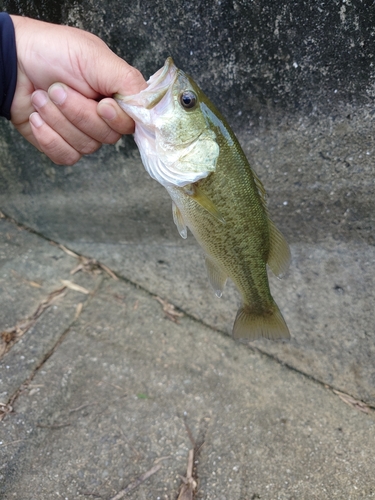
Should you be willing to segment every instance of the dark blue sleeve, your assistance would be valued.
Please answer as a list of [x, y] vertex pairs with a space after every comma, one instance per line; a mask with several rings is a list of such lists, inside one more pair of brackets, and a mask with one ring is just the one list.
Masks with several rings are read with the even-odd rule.
[[9, 120], [11, 119], [10, 112], [11, 107], [16, 87], [17, 77], [17, 58], [14, 27], [10, 16], [6, 12], [1, 12], [0, 15], [0, 116], [4, 116]]

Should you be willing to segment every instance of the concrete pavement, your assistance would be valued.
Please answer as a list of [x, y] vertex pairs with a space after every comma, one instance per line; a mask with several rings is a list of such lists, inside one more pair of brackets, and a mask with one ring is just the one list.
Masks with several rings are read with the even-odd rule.
[[[115, 279], [95, 262], [79, 259], [43, 238], [2, 218], [1, 226], [1, 299], [6, 314], [0, 329], [8, 331], [18, 322], [33, 315], [44, 299], [66, 284], [65, 288], [1, 359], [1, 404], [4, 417], [0, 425], [0, 470], [1, 498], [8, 500], [101, 498], [112, 499], [139, 478], [139, 484], [125, 496], [137, 499], [176, 499], [186, 471], [189, 448], [193, 448], [189, 432], [197, 444], [193, 475], [198, 484], [195, 498], [244, 500], [257, 499], [366, 499], [375, 497], [374, 410], [344, 394], [338, 395], [329, 387], [281, 364], [257, 349], [234, 341], [227, 335], [178, 310], [167, 307], [169, 296], [162, 296], [164, 303], [145, 287], [141, 288], [123, 278]], [[157, 470], [147, 479], [142, 481], [143, 474]]]

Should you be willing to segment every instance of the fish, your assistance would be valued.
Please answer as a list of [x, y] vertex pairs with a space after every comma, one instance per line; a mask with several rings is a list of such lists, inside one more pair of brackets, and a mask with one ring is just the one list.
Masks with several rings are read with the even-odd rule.
[[182, 238], [187, 238], [188, 227], [203, 250], [209, 280], [217, 296], [221, 297], [226, 280], [231, 278], [243, 299], [234, 322], [232, 334], [235, 339], [243, 338], [253, 340], [263, 337], [270, 339], [290, 339], [290, 333], [282, 314], [271, 294], [267, 271], [267, 265], [277, 277], [283, 277], [289, 268], [291, 256], [288, 244], [269, 216], [266, 204], [266, 192], [262, 182], [251, 167], [237, 139], [224, 117], [198, 86], [191, 77], [175, 66], [173, 59], [169, 57], [162, 68], [149, 78], [146, 89], [135, 95], [127, 96], [115, 94], [114, 98], [122, 109], [135, 121], [134, 139], [139, 149], [143, 164], [150, 176], [164, 186], [172, 199], [173, 220]]

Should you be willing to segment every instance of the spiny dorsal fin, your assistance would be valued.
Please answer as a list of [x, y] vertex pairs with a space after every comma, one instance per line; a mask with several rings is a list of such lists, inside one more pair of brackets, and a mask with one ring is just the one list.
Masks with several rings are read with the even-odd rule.
[[280, 278], [284, 276], [288, 270], [290, 264], [291, 256], [290, 250], [289, 246], [284, 237], [271, 220], [269, 220], [270, 248], [267, 264], [275, 275]]

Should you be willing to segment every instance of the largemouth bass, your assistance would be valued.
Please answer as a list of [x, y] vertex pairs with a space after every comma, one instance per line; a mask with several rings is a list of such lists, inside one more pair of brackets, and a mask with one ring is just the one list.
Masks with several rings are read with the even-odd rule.
[[127, 96], [115, 95], [115, 99], [126, 113], [134, 119], [136, 125], [134, 137], [139, 149], [143, 163], [149, 174], [166, 188], [172, 199], [173, 217], [180, 235], [185, 239], [189, 228], [205, 252], [208, 276], [217, 296], [221, 296], [227, 277], [232, 280], [241, 294], [244, 302], [237, 313], [233, 328], [233, 338], [255, 339], [261, 337], [276, 339], [290, 337], [288, 328], [281, 313], [270, 292], [266, 264], [279, 277], [286, 273], [290, 262], [290, 250], [284, 238], [267, 214], [265, 188], [250, 166], [235, 136], [224, 118], [191, 78], [175, 66], [172, 59], [168, 57], [164, 66], [148, 80], [148, 87], [137, 95]]

